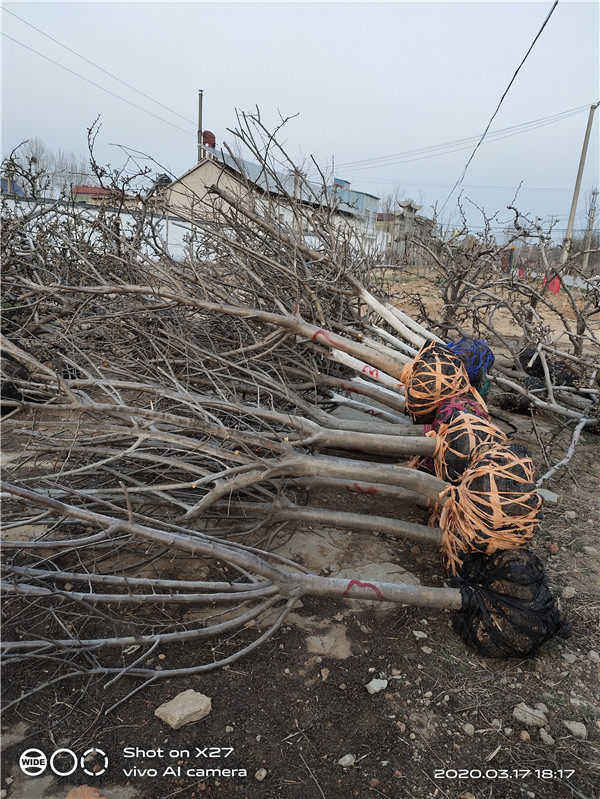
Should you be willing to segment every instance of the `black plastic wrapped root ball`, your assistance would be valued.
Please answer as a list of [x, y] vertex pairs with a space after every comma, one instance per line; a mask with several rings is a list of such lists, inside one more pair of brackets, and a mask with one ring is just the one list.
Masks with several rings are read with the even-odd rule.
[[[498, 396], [498, 406], [504, 410], [516, 413], [525, 414], [535, 407], [535, 402], [528, 397], [513, 390], [508, 390]], [[522, 387], [538, 398], [543, 400], [547, 400], [547, 387], [545, 381], [535, 376], [527, 376], [522, 382]]]
[[[545, 352], [545, 358], [551, 383], [556, 386], [567, 386], [571, 387], [575, 385], [580, 377], [578, 369], [572, 364], [562, 359], [553, 358]], [[545, 382], [545, 374], [541, 358], [537, 354], [537, 350], [530, 347], [527, 347], [518, 354], [519, 361], [524, 371], [530, 376], [535, 377]]]
[[[511, 442], [500, 447], [496, 447], [483, 454], [478, 464], [495, 467], [472, 478], [469, 485], [472, 493], [484, 501], [495, 491], [501, 498], [502, 512], [509, 517], [517, 518], [531, 510], [540, 510], [541, 500], [535, 490], [536, 471], [529, 450], [521, 444]], [[505, 458], [509, 452], [517, 459], [510, 462]]]
[[532, 657], [544, 643], [556, 636], [568, 639], [571, 625], [564, 621], [551, 592], [540, 559], [527, 549], [516, 550], [498, 550], [492, 555], [469, 553], [464, 556], [459, 575], [451, 582], [461, 589], [463, 606], [455, 618], [455, 627], [470, 647], [489, 658]]

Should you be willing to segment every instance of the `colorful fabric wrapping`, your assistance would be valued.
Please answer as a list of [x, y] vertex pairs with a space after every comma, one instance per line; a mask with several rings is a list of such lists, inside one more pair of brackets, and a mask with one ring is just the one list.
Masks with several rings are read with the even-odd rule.
[[449, 423], [457, 412], [464, 412], [473, 414], [490, 422], [490, 417], [485, 403], [481, 403], [471, 396], [453, 396], [444, 400], [438, 407], [434, 421], [430, 424], [423, 425], [425, 434], [430, 430], [437, 431], [441, 423]]
[[[424, 432], [426, 436], [430, 431], [437, 432], [441, 424], [446, 423], [450, 423], [457, 413], [462, 412], [473, 414], [485, 420], [490, 421], [490, 417], [485, 404], [479, 402], [470, 396], [452, 396], [443, 401], [438, 408], [433, 423], [424, 425]], [[408, 462], [408, 467], [432, 474], [436, 474], [436, 468], [432, 457], [416, 456]]]
[[490, 370], [495, 360], [494, 354], [488, 344], [482, 339], [462, 338], [456, 342], [448, 342], [447, 347], [458, 356], [461, 360], [466, 369], [468, 375], [472, 383], [480, 383], [484, 374]]

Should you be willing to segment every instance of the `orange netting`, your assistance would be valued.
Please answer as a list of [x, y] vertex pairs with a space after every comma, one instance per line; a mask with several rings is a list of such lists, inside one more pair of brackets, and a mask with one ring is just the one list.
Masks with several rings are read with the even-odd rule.
[[500, 549], [518, 549], [531, 539], [537, 526], [542, 499], [535, 489], [533, 462], [524, 448], [514, 444], [497, 444], [488, 449], [484, 447], [465, 473], [459, 485], [449, 485], [441, 495], [445, 503], [432, 509], [429, 515], [429, 525], [439, 525], [444, 533], [440, 549], [448, 570], [455, 574], [461, 561], [461, 554], [473, 550], [491, 554]]
[[448, 482], [455, 483], [461, 480], [463, 474], [470, 464], [478, 458], [484, 449], [488, 449], [495, 444], [506, 443], [507, 437], [504, 432], [489, 421], [471, 413], [459, 411], [450, 422], [439, 424], [436, 434], [433, 430], [425, 435], [436, 435], [438, 439], [438, 445], [433, 457], [435, 472], [438, 477]]
[[423, 422], [431, 421], [433, 415], [440, 404], [449, 397], [471, 395], [485, 408], [485, 404], [476, 390], [471, 386], [467, 372], [461, 360], [443, 344], [430, 340], [423, 345], [411, 363], [405, 365], [400, 378], [405, 387], [406, 399], [406, 410], [416, 419]]

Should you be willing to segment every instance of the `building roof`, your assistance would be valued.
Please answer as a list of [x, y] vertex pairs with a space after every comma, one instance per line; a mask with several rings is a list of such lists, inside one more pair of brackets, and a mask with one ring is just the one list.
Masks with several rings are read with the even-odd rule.
[[76, 195], [82, 194], [85, 195], [98, 197], [113, 196], [118, 193], [116, 190], [98, 186], [72, 186], [72, 193]]
[[[242, 177], [263, 191], [276, 196], [287, 196], [294, 197], [304, 203], [316, 206], [323, 205], [323, 187], [319, 184], [303, 179], [299, 182], [293, 172], [266, 171], [265, 167], [242, 158], [233, 156], [220, 150], [219, 154], [213, 150], [214, 158], [205, 157], [172, 183], [176, 183], [182, 180], [206, 162], [215, 160], [238, 177]], [[338, 206], [338, 210], [349, 215], [358, 216], [361, 211], [353, 204], [342, 200]], [[327, 191], [332, 195], [335, 187], [327, 187]], [[380, 199], [372, 195], [366, 195], [375, 199]], [[205, 147], [205, 151], [210, 152], [209, 148]]]

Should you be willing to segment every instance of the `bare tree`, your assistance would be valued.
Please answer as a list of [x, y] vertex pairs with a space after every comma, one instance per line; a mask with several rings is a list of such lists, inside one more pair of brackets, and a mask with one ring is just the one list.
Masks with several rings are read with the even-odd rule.
[[24, 168], [29, 168], [37, 183], [39, 192], [54, 197], [69, 190], [73, 185], [95, 185], [96, 181], [88, 158], [71, 150], [52, 150], [40, 137], [34, 137], [17, 146], [12, 161]]

